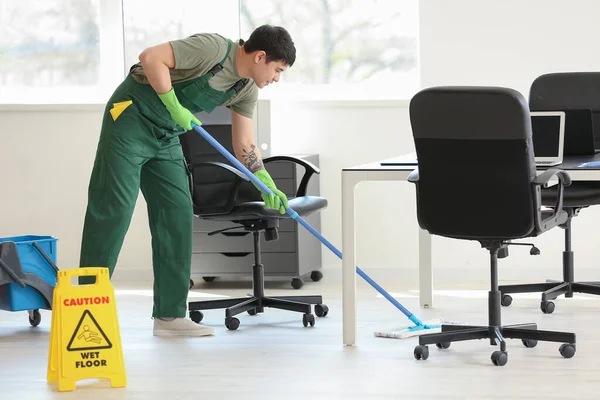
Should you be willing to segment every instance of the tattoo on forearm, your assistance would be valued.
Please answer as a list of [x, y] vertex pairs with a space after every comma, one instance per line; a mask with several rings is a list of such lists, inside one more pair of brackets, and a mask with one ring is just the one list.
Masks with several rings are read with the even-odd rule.
[[243, 156], [245, 166], [253, 173], [259, 170], [264, 168], [262, 161], [258, 157], [255, 152], [256, 145], [251, 144], [251, 148], [249, 152], [244, 148], [242, 158]]

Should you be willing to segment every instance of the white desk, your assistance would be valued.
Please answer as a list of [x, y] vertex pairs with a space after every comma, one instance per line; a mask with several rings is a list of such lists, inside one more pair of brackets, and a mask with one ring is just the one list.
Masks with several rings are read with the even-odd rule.
[[[360, 182], [369, 181], [406, 181], [411, 171], [415, 169], [417, 165], [389, 166], [381, 166], [380, 161], [342, 169], [342, 283], [343, 331], [343, 344], [352, 346], [356, 344], [356, 280], [355, 211], [355, 189]], [[420, 229], [418, 233], [419, 264], [419, 296], [420, 306], [424, 308], [433, 307], [433, 281], [431, 239], [430, 233]], [[568, 157], [561, 165], [553, 168], [559, 168], [568, 172], [572, 180], [600, 181], [600, 169], [579, 169], [574, 166], [580, 163], [590, 161], [600, 161], [600, 154], [592, 157]], [[416, 197], [410, 200], [416, 202]], [[411, 155], [407, 155], [408, 160]], [[540, 169], [540, 173], [544, 171]]]

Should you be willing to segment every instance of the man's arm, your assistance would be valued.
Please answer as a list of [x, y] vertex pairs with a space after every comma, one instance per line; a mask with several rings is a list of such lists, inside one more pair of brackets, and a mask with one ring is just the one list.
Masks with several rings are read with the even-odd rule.
[[238, 160], [253, 173], [264, 168], [259, 149], [256, 144], [253, 133], [253, 120], [238, 113], [232, 110], [231, 109], [232, 125], [232, 139], [234, 152]]
[[175, 62], [174, 53], [171, 44], [167, 42], [162, 44], [145, 49], [139, 56], [142, 66], [150, 84], [156, 92], [160, 94], [168, 92], [172, 86], [169, 69], [173, 69], [175, 66]]
[[[267, 208], [278, 209], [281, 214], [285, 214], [288, 203], [286, 195], [277, 188], [275, 183], [265, 168], [261, 158], [260, 152], [255, 142], [253, 132], [253, 123], [252, 119], [235, 112], [232, 108], [231, 112], [232, 118], [232, 139], [234, 151], [237, 159], [257, 178], [268, 188], [273, 192], [268, 195], [262, 193], [263, 199]], [[260, 189], [257, 185], [253, 183], [258, 189]]]
[[192, 130], [192, 122], [196, 125], [201, 125], [201, 122], [187, 109], [181, 105], [172, 86], [170, 74], [170, 69], [174, 69], [176, 63], [174, 50], [170, 42], [162, 44], [145, 49], [139, 57], [148, 81], [169, 112], [174, 122], [180, 126], [187, 130]]

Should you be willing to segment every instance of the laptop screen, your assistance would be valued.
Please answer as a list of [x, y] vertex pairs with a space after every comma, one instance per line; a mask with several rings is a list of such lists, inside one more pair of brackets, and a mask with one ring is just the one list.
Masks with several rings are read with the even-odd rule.
[[560, 156], [560, 116], [548, 116], [532, 115], [532, 139], [534, 147], [534, 154], [536, 158], [541, 157], [555, 157]]

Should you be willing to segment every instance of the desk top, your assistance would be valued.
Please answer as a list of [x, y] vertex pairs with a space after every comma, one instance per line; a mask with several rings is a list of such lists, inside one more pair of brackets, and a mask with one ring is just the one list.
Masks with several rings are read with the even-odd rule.
[[341, 169], [345, 171], [412, 171], [417, 168], [416, 154], [415, 152], [383, 160]]
[[[566, 156], [562, 164], [551, 167], [539, 166], [536, 170], [543, 171], [550, 168], [554, 168], [564, 170], [568, 172], [572, 179], [577, 180], [592, 180], [596, 181], [600, 180], [600, 166], [586, 167], [578, 167], [581, 163], [596, 162], [600, 162], [600, 153], [595, 155], [585, 156]], [[351, 167], [343, 168], [342, 171], [376, 171], [380, 172], [391, 171], [411, 171], [417, 168], [416, 157], [415, 152], [383, 160], [368, 163]]]

